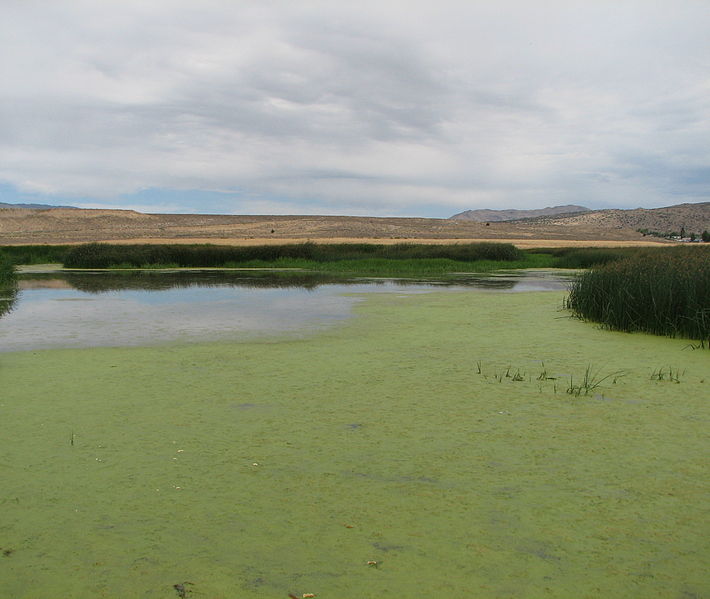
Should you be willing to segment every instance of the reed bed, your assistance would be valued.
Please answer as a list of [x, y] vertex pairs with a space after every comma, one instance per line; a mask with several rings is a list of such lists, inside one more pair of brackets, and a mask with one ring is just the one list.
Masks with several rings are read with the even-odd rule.
[[26, 265], [56, 263], [62, 263], [66, 254], [73, 246], [67, 245], [23, 245], [19, 246], [0, 246], [0, 251], [8, 260], [14, 264], [22, 264]]
[[287, 264], [300, 266], [313, 263], [322, 264], [352, 261], [399, 261], [444, 260], [456, 262], [472, 262], [484, 260], [507, 262], [524, 259], [526, 255], [512, 244], [486, 243], [447, 245], [408, 244], [387, 245], [367, 244], [328, 244], [301, 243], [295, 244], [244, 247], [240, 246], [188, 245], [127, 245], [89, 244], [75, 247], [68, 251], [63, 260], [64, 267], [75, 268], [107, 268], [119, 266], [143, 268], [149, 266], [166, 265], [182, 267], [212, 267]]
[[[560, 268], [579, 269], [584, 269], [602, 265], [636, 255], [639, 251], [639, 248], [606, 247], [589, 247], [585, 248], [566, 247], [562, 248], [541, 248], [528, 251], [538, 254], [546, 254], [552, 257], [554, 261], [554, 267]], [[656, 248], [661, 251], [666, 248]]]
[[710, 248], [694, 246], [666, 248], [662, 251], [640, 252], [627, 258], [594, 268], [581, 274], [571, 286], [566, 305], [578, 317], [601, 323], [610, 329], [624, 331], [641, 331], [654, 334], [698, 340], [702, 346], [710, 342]]

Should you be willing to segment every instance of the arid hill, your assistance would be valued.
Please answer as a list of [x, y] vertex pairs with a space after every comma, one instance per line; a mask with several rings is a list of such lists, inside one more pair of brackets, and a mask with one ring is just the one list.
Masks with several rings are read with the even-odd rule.
[[503, 210], [481, 209], [473, 210], [469, 210], [453, 215], [450, 219], [463, 220], [470, 220], [478, 222], [491, 222], [510, 221], [541, 217], [546, 217], [565, 216], [589, 211], [589, 209], [581, 206], [573, 205], [565, 205], [563, 206], [547, 207], [542, 209], [522, 210], [515, 209]]
[[481, 240], [511, 241], [522, 247], [572, 245], [618, 245], [665, 242], [639, 233], [635, 229], [646, 228], [662, 231], [685, 227], [688, 232], [710, 229], [710, 203], [681, 205], [650, 210], [605, 210], [564, 217], [547, 217], [507, 222], [484, 223], [453, 219], [352, 217], [340, 216], [282, 216], [145, 214], [128, 210], [95, 210], [58, 208], [46, 210], [12, 208], [0, 210], [0, 245], [85, 243], [91, 241], [198, 243], [249, 244], [328, 240], [334, 242], [366, 242], [395, 243], [407, 241], [458, 242]]
[[706, 230], [710, 231], [710, 201], [705, 203], [685, 204], [652, 209], [645, 209], [641, 208], [628, 210], [612, 209], [602, 210], [550, 218], [538, 218], [531, 222], [538, 223], [542, 226], [552, 224], [564, 226], [588, 226], [604, 228], [647, 229], [653, 231], [664, 232], [679, 231], [684, 228], [689, 232], [701, 233]]

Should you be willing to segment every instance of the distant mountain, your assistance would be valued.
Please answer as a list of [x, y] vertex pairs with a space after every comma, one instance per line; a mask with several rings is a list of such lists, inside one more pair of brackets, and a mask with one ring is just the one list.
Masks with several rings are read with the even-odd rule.
[[465, 220], [479, 222], [492, 222], [511, 221], [541, 217], [548, 217], [577, 214], [591, 211], [588, 208], [575, 205], [566, 205], [562, 206], [548, 207], [542, 209], [522, 210], [513, 209], [505, 210], [493, 210], [489, 209], [469, 210], [453, 215], [450, 219], [461, 220]]
[[57, 208], [72, 209], [76, 208], [72, 206], [46, 205], [47, 204], [15, 204], [0, 202], [0, 209], [8, 209], [13, 208], [26, 209], [43, 210], [47, 210]]

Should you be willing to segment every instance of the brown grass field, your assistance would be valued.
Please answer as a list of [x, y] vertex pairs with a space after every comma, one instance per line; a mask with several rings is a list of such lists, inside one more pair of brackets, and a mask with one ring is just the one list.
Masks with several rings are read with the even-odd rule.
[[652, 237], [645, 237], [624, 223], [586, 218], [581, 221], [558, 219], [484, 223], [449, 219], [327, 216], [270, 216], [146, 214], [125, 210], [54, 209], [48, 210], [0, 209], [0, 245], [53, 244], [74, 244], [92, 242], [131, 243], [204, 243], [228, 245], [255, 245], [311, 242], [332, 243], [467, 243], [485, 241], [510, 242], [521, 248], [577, 246], [633, 246], [666, 244], [670, 242]]

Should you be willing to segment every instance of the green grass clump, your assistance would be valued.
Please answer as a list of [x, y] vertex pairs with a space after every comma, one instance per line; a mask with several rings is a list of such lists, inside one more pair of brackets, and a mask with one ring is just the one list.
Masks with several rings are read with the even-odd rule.
[[[182, 267], [201, 267], [250, 266], [257, 264], [261, 266], [319, 264], [341, 263], [338, 268], [352, 270], [347, 262], [373, 261], [408, 262], [437, 260], [464, 263], [479, 261], [511, 262], [525, 260], [525, 254], [512, 244], [486, 243], [443, 245], [411, 244], [382, 245], [374, 244], [317, 244], [308, 242], [280, 245], [250, 246], [182, 245], [126, 245], [92, 244], [77, 246], [67, 252], [63, 260], [64, 267], [73, 268], [108, 268], [124, 265], [140, 268], [158, 265], [176, 265]], [[356, 270], [361, 270], [367, 264], [361, 264]]]
[[590, 363], [587, 367], [581, 380], [575, 381], [573, 376], [570, 376], [569, 384], [566, 390], [567, 393], [576, 397], [585, 396], [596, 390], [606, 381], [610, 379], [616, 385], [617, 379], [625, 375], [624, 371], [616, 371], [602, 376], [600, 369], [595, 371]]
[[661, 335], [699, 340], [702, 345], [710, 341], [710, 248], [694, 246], [666, 248], [662, 251], [640, 252], [627, 258], [594, 268], [580, 275], [572, 285], [565, 305], [579, 317], [601, 323], [611, 329], [625, 331], [641, 331]]

